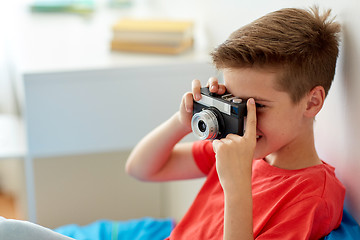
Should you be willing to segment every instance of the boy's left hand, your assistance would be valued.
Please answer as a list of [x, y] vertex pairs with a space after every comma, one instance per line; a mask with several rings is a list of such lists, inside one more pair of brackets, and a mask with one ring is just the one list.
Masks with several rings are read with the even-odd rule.
[[229, 134], [223, 139], [213, 141], [213, 148], [216, 155], [216, 166], [220, 182], [225, 193], [229, 191], [237, 191], [242, 184], [251, 182], [252, 162], [256, 145], [256, 108], [254, 99], [250, 98], [247, 103], [247, 116], [245, 134], [241, 136], [233, 134]]

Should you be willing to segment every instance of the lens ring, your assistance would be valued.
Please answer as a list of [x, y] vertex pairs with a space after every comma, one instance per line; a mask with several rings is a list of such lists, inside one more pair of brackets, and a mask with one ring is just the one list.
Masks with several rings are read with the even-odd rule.
[[[213, 111], [209, 109], [206, 109], [193, 115], [191, 123], [191, 126], [194, 134], [202, 140], [209, 139], [215, 139], [217, 136], [219, 132], [219, 126], [218, 121], [216, 115]], [[199, 128], [202, 124], [199, 123], [202, 122], [205, 124], [205, 128]]]

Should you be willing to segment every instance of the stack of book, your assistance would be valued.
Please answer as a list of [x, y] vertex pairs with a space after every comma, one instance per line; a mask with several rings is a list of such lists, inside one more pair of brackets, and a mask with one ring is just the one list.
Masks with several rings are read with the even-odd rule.
[[144, 19], [122, 19], [113, 26], [113, 38], [111, 42], [111, 49], [114, 50], [125, 51], [168, 54], [177, 54], [185, 51], [192, 47], [193, 43], [193, 22], [189, 21], [162, 20]]

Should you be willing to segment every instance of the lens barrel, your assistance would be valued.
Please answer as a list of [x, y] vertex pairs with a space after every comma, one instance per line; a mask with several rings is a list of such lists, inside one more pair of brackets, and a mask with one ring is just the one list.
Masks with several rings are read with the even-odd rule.
[[193, 115], [191, 122], [191, 125], [193, 133], [202, 140], [211, 139], [216, 139], [216, 138], [219, 133], [219, 125], [217, 117], [215, 112], [210, 109], [206, 109]]

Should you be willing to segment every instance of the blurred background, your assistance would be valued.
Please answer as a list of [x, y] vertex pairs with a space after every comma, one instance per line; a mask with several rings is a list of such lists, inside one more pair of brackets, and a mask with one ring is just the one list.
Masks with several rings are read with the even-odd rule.
[[[322, 159], [336, 167], [336, 173], [347, 188], [346, 206], [355, 218], [360, 222], [360, 188], [357, 184], [360, 180], [360, 94], [360, 53], [360, 34], [358, 30], [360, 23], [360, 2], [356, 0], [311, 0], [298, 1], [292, 0], [254, 1], [234, 0], [132, 0], [112, 1], [108, 0], [48, 1], [15, 0], [3, 2], [0, 10], [0, 216], [29, 220], [51, 228], [71, 223], [86, 224], [101, 219], [125, 220], [144, 216], [181, 218], [196, 195], [204, 179], [166, 183], [143, 183], [128, 177], [124, 172], [125, 161], [133, 146], [149, 131], [177, 111], [183, 92], [190, 90], [192, 79], [199, 78], [204, 84], [210, 76], [222, 77], [212, 66], [208, 53], [227, 38], [232, 31], [269, 12], [286, 7], [298, 7], [305, 8], [316, 5], [322, 10], [331, 8], [333, 15], [342, 25], [341, 43], [335, 79], [324, 107], [315, 121], [316, 145]], [[156, 45], [144, 43], [147, 48], [115, 49], [111, 47], [115, 37], [114, 25], [125, 18], [138, 19], [160, 19], [164, 21], [182, 21], [191, 22], [190, 37], [192, 44], [183, 49], [174, 44]], [[194, 139], [191, 135], [183, 141]]]

